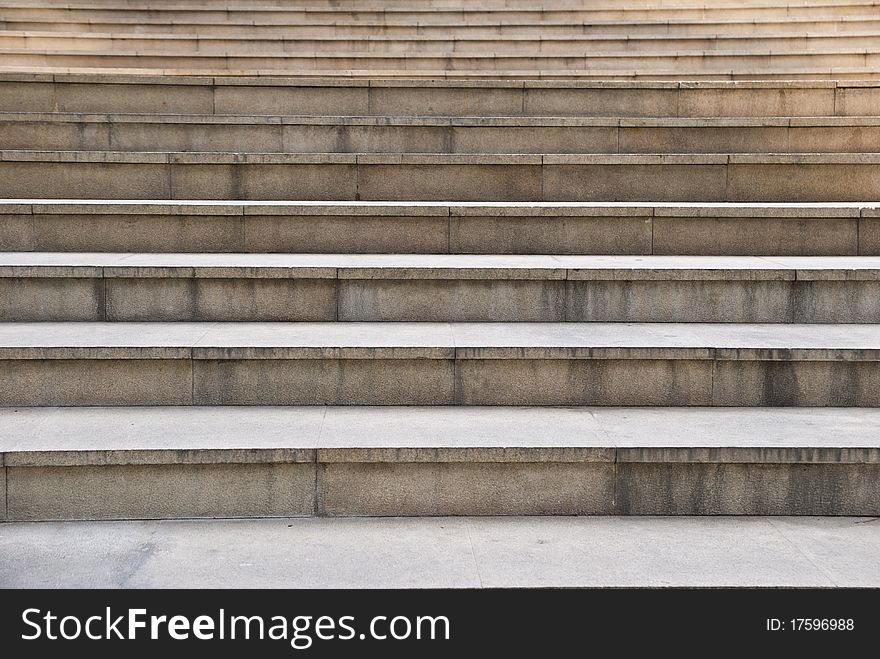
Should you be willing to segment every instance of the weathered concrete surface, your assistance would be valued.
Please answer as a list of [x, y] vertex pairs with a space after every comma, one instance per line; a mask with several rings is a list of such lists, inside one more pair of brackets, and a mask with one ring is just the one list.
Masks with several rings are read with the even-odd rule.
[[147, 465], [112, 465], [65, 467], [12, 467], [7, 490], [8, 519], [19, 520], [123, 519], [209, 517], [272, 517], [314, 514], [314, 468], [310, 465], [280, 463], [275, 464]]
[[691, 586], [828, 586], [879, 587], [880, 579], [874, 567], [880, 560], [880, 523], [871, 518], [576, 518], [379, 518], [132, 522], [7, 523], [0, 526], [0, 587], [58, 587], [407, 588]]
[[83, 519], [211, 516], [242, 517], [288, 516], [573, 515], [880, 514], [880, 446], [876, 433], [878, 409], [821, 409], [554, 408], [316, 407], [276, 408], [199, 407], [193, 408], [38, 408], [0, 409], [0, 419], [7, 430], [0, 442], [0, 456], [7, 471], [9, 519]]

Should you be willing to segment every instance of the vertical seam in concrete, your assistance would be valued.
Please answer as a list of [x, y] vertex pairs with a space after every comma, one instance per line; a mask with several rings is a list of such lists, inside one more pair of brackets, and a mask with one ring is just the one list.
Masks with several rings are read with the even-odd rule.
[[836, 83], [833, 89], [832, 102], [833, 106], [832, 110], [835, 116], [841, 116], [842, 112], [839, 103], [840, 99], [839, 88]]
[[107, 304], [107, 287], [106, 268], [102, 267], [99, 287], [100, 291], [100, 298], [98, 307], [99, 318], [103, 321], [108, 321]]
[[457, 347], [453, 346], [452, 367], [453, 365], [452, 378], [453, 379], [452, 386], [452, 405], [460, 405], [459, 396], [460, 394], [457, 385], [457, 381], [459, 373], [459, 360], [457, 352]]
[[651, 211], [650, 220], [650, 254], [653, 255], [655, 254], [655, 240], [654, 233], [655, 229], [656, 207], [652, 207]]
[[3, 521], [9, 521], [9, 475], [7, 466], [5, 464], [5, 455], [3, 455], [3, 467], [2, 467], [4, 475], [4, 511]]
[[172, 164], [170, 156], [166, 156], [168, 157], [167, 168], [167, 181], [168, 199], [170, 200], [174, 199], [173, 179], [172, 170]]
[[239, 241], [239, 251], [243, 252], [247, 252], [247, 222], [244, 204], [241, 207]]
[[318, 517], [323, 517], [323, 501], [321, 483], [320, 457], [321, 447], [321, 441], [323, 437], [323, 430], [329, 406], [325, 405], [318, 433], [318, 439], [314, 455], [314, 488], [313, 511], [313, 516]]
[[359, 184], [361, 163], [359, 155], [355, 155], [355, 200], [360, 202], [360, 197]]
[[32, 249], [38, 249], [37, 240], [36, 224], [35, 217], [34, 208], [33, 204], [29, 204], [30, 218], [30, 242]]
[[730, 158], [732, 157], [728, 154], [726, 157], [725, 172], [725, 180], [723, 198], [724, 201], [730, 201], [729, 191], [730, 187], [730, 175], [731, 163]]
[[717, 368], [717, 356], [713, 354], [712, 358], [711, 381], [711, 403], [713, 406], [717, 405], [716, 378]]
[[680, 82], [676, 84], [676, 88], [675, 101], [676, 99], [675, 108], [675, 116], [680, 118], [681, 114], [681, 84]]
[[612, 466], [612, 498], [610, 512], [612, 514], [619, 514], [619, 475], [618, 470], [619, 448], [614, 446], [613, 453], [614, 458]]
[[211, 90], [212, 112], [212, 116], [216, 116], [216, 79], [211, 77]]
[[856, 244], [855, 255], [861, 255], [861, 238], [860, 234], [862, 222], [864, 215], [864, 209], [860, 209], [858, 215], [856, 219]]
[[335, 268], [334, 287], [335, 318], [336, 321], [338, 322], [340, 318], [339, 309], [340, 287], [341, 284], [340, 279], [340, 268]]
[[447, 227], [446, 229], [447, 247], [446, 254], [452, 254], [451, 245], [451, 227], [452, 219], [451, 206], [446, 206], [447, 214]]
[[194, 349], [190, 347], [190, 357], [191, 379], [191, 393], [190, 404], [195, 406], [195, 376], [194, 361], [195, 363], [194, 354]]
[[367, 88], [367, 114], [372, 117], [373, 109], [373, 92], [372, 81], [368, 81]]
[[546, 201], [545, 196], [545, 169], [544, 156], [545, 155], [541, 154], [540, 175], [540, 188], [541, 186], [540, 199], [542, 201]]

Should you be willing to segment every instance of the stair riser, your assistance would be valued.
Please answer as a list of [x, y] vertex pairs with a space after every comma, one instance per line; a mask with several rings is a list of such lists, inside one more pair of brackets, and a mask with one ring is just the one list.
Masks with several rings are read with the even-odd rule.
[[673, 164], [638, 161], [588, 164], [525, 164], [523, 158], [507, 161], [496, 159], [485, 164], [448, 161], [435, 164], [326, 162], [283, 164], [242, 163], [194, 164], [155, 162], [98, 162], [0, 161], [0, 197], [19, 198], [290, 200], [516, 201], [648, 201], [716, 202], [725, 201], [795, 202], [873, 201], [880, 197], [880, 168], [877, 164], [821, 162], [815, 163], [730, 163], [706, 161], [698, 164]]
[[646, 73], [657, 71], [665, 75], [679, 67], [693, 73], [725, 74], [732, 70], [801, 68], [827, 70], [834, 68], [876, 68], [880, 63], [880, 52], [763, 54], [721, 55], [711, 51], [681, 55], [671, 54], [584, 56], [583, 52], [547, 56], [515, 55], [484, 56], [428, 54], [417, 57], [405, 55], [355, 55], [331, 56], [323, 54], [291, 54], [283, 57], [267, 55], [175, 55], [123, 53], [109, 51], [103, 54], [82, 52], [30, 52], [24, 49], [17, 51], [10, 49], [2, 54], [5, 67], [30, 67], [172, 69], [214, 72], [278, 71], [280, 75], [292, 72], [369, 70], [426, 71], [530, 71], [577, 70], [585, 73], [624, 70]]
[[378, 22], [371, 24], [320, 22], [283, 24], [264, 22], [259, 24], [220, 22], [146, 22], [124, 19], [93, 22], [58, 22], [8, 18], [0, 21], [0, 28], [15, 31], [49, 31], [91, 33], [196, 35], [200, 37], [266, 37], [303, 38], [348, 36], [357, 37], [444, 37], [453, 32], [457, 35], [471, 37], [526, 36], [576, 36], [580, 35], [624, 38], [628, 36], [649, 37], [713, 37], [719, 34], [748, 37], [756, 35], [803, 35], [842, 35], [849, 32], [862, 33], [880, 29], [880, 21], [867, 16], [842, 22], [838, 20], [789, 21], [739, 22], [712, 22], [646, 23], [642, 22], [598, 24], [580, 23], [520, 23], [508, 21], [504, 24], [495, 23], [407, 24], [385, 24]]
[[370, 9], [332, 9], [307, 11], [295, 9], [262, 9], [258, 12], [243, 8], [224, 10], [216, 9], [164, 10], [8, 7], [3, 10], [4, 17], [16, 20], [51, 20], [59, 23], [80, 21], [85, 22], [106, 21], [121, 17], [134, 21], [149, 23], [152, 18], [171, 19], [181, 22], [204, 21], [222, 22], [230, 19], [239, 22], [258, 19], [262, 22], [337, 21], [381, 22], [386, 20], [414, 23], [441, 23], [502, 20], [509, 21], [534, 22], [539, 19], [556, 22], [675, 20], [780, 20], [788, 18], [803, 20], [830, 20], [844, 16], [871, 16], [871, 4], [862, 4], [801, 7], [793, 6], [763, 7], [679, 8], [627, 9], [563, 9], [527, 10], [490, 8], [482, 9], [472, 8], [465, 12], [452, 9], [428, 9], [418, 10], [374, 8]]
[[113, 122], [15, 121], [0, 124], [0, 144], [9, 149], [48, 150], [233, 152], [264, 153], [479, 153], [752, 153], [880, 152], [880, 126], [854, 126], [850, 125], [809, 127], [765, 126], [706, 127], [702, 126], [660, 127], [576, 126], [499, 126], [487, 127], [447, 126], [265, 125]]
[[647, 214], [608, 215], [517, 216], [513, 214], [452, 216], [443, 214], [354, 216], [326, 215], [250, 215], [76, 214], [0, 214], [0, 251], [123, 252], [376, 253], [585, 254], [792, 255], [880, 255], [880, 217], [663, 217]]
[[783, 323], [880, 323], [880, 281], [733, 281], [705, 280], [669, 281], [582, 281], [478, 279], [423, 279], [179, 278], [74, 278], [0, 277], [0, 321], [426, 321], [449, 322], [712, 322]]
[[628, 117], [797, 116], [874, 115], [880, 105], [880, 86], [848, 87], [825, 83], [815, 87], [695, 86], [678, 89], [678, 85], [565, 87], [525, 83], [461, 86], [454, 83], [396, 86], [389, 82], [369, 87], [365, 81], [348, 81], [338, 86], [298, 84], [237, 85], [228, 80], [214, 86], [208, 77], [194, 83], [162, 84], [156, 79], [135, 84], [116, 84], [73, 77], [71, 81], [48, 82], [0, 80], [0, 110], [15, 112], [105, 112], [262, 115], [313, 114], [317, 115], [528, 116], [615, 116]]
[[428, 54], [443, 55], [494, 54], [506, 56], [567, 57], [613, 53], [630, 58], [644, 53], [649, 61], [656, 55], [698, 55], [704, 52], [732, 52], [744, 57], [752, 53], [770, 53], [789, 56], [801, 52], [827, 55], [876, 49], [876, 36], [849, 34], [806, 36], [802, 34], [687, 37], [666, 36], [662, 39], [623, 35], [598, 39], [583, 35], [548, 40], [545, 36], [517, 36], [466, 38], [462, 35], [426, 38], [373, 35], [371, 39], [330, 35], [324, 38], [294, 37], [285, 34], [283, 38], [245, 38], [241, 35], [230, 38], [184, 35], [173, 36], [110, 35], [86, 34], [55, 33], [50, 35], [0, 34], [0, 49], [18, 49], [37, 52], [51, 51], [111, 54], [161, 55], [166, 58], [210, 55], [223, 56], [230, 55], [267, 56], [286, 54], [328, 56], [373, 54], [383, 57], [401, 55], [424, 56]]
[[139, 405], [505, 405], [695, 406], [867, 407], [880, 405], [880, 361], [858, 361], [858, 350], [839, 350], [838, 361], [783, 361], [664, 358], [664, 349], [656, 349], [650, 359], [589, 358], [569, 359], [550, 357], [517, 359], [449, 358], [271, 359], [195, 358], [144, 359], [140, 358], [3, 359], [0, 364], [0, 406]]
[[6, 520], [154, 519], [158, 518], [211, 517], [504, 515], [880, 515], [880, 467], [876, 464], [697, 463], [679, 462], [480, 462], [374, 463], [333, 461], [317, 463], [247, 464], [172, 464], [88, 466], [0, 467], [0, 495], [6, 497]]

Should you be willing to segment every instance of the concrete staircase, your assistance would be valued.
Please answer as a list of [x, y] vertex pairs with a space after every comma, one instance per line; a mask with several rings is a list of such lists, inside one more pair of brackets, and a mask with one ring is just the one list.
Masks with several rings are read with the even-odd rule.
[[166, 3], [140, 0], [17, 1], [0, 3], [0, 491], [6, 520], [353, 515], [631, 514], [880, 515], [880, 84], [874, 52], [880, 8], [871, 2], [752, 0], [703, 7], [694, 2], [529, 3], [512, 0], [470, 5], [452, 0]]
[[875, 0], [758, 0], [707, 3], [703, 0], [618, 0], [614, 2], [491, 0], [477, 4], [455, 1], [405, 0], [385, 3], [374, 0], [276, 2], [271, 0], [245, 0], [206, 3], [187, 0], [159, 3], [149, 0], [75, 0], [59, 5], [41, 0], [13, 0], [0, 6], [0, 53], [4, 68], [64, 72], [126, 68], [167, 73], [247, 74], [273, 72], [319, 75], [410, 77], [534, 77], [695, 79], [700, 78], [876, 78], [880, 56], [876, 36], [880, 16]]

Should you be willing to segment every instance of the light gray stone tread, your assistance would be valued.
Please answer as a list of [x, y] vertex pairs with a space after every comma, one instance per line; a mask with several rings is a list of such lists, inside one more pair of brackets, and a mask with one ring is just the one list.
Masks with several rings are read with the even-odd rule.
[[185, 464], [287, 462], [608, 462], [880, 463], [880, 408], [767, 408], [425, 407], [360, 407], [356, 406], [218, 407], [0, 408], [0, 464], [7, 466], [64, 466], [124, 464]]
[[154, 278], [158, 277], [215, 278], [404, 279], [673, 280], [855, 280], [880, 281], [880, 256], [697, 256], [487, 255], [409, 254], [224, 254], [203, 253], [163, 254], [30, 252], [0, 252], [0, 277], [41, 277]]
[[113, 123], [243, 125], [304, 125], [406, 127], [410, 126], [447, 127], [634, 127], [654, 128], [787, 127], [839, 127], [880, 126], [880, 116], [743, 117], [653, 117], [627, 118], [588, 116], [581, 117], [521, 116], [486, 117], [480, 116], [410, 116], [350, 115], [342, 116], [296, 115], [243, 115], [95, 113], [49, 112], [0, 112], [0, 123], [24, 123], [37, 122], [60, 123]]
[[813, 361], [880, 361], [880, 324], [614, 323], [296, 322], [124, 322], [25, 322], [0, 324], [0, 359], [481, 359], [647, 359]]

